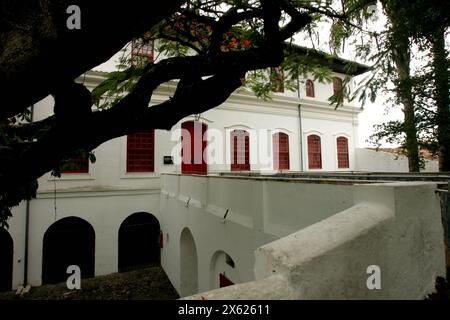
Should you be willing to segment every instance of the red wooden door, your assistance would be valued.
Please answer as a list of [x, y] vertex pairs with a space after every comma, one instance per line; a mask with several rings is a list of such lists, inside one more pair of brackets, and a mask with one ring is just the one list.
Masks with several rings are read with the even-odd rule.
[[182, 173], [207, 174], [207, 164], [204, 156], [207, 144], [205, 133], [207, 129], [207, 125], [200, 122], [189, 121], [182, 123], [181, 127], [182, 129], [182, 163], [181, 167]]
[[231, 171], [250, 171], [250, 154], [249, 156], [250, 140], [249, 133], [244, 130], [233, 130], [231, 133]]

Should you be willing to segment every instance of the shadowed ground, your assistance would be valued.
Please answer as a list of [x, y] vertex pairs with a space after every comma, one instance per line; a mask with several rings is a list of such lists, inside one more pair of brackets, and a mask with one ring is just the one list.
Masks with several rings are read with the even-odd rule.
[[24, 299], [33, 300], [85, 300], [138, 299], [158, 300], [165, 299], [177, 299], [179, 297], [163, 270], [160, 266], [151, 266], [144, 269], [124, 273], [120, 273], [88, 279], [83, 279], [81, 283], [81, 290], [68, 290], [65, 283], [53, 285], [48, 285], [32, 288], [30, 292], [22, 297], [16, 296], [14, 292], [0, 293], [0, 300]]

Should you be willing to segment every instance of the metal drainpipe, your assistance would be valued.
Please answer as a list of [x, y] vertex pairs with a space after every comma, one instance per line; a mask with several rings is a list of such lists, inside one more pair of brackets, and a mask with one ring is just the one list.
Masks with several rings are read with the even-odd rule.
[[[26, 212], [25, 233], [25, 245], [24, 260], [24, 264], [23, 287], [25, 288], [28, 284], [28, 261], [29, 241], [29, 224], [30, 208], [30, 204], [31, 200], [26, 200]], [[31, 122], [33, 122], [34, 112], [34, 105], [32, 105], [31, 108], [31, 112], [30, 119], [31, 117]]]
[[[302, 106], [299, 102], [298, 106], [299, 127], [299, 137], [300, 157], [300, 162], [299, 160], [300, 171], [302, 172], [304, 171], [303, 166], [303, 144], [302, 125], [302, 117], [301, 106]], [[298, 98], [300, 102], [301, 97], [300, 88], [300, 81], [301, 80], [297, 79], [298, 85]]]

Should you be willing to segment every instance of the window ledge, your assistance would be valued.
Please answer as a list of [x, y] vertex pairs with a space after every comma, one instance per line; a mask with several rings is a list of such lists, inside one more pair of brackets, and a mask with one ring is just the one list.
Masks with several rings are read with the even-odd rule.
[[54, 181], [52, 180], [61, 181], [86, 181], [95, 180], [90, 173], [62, 173], [60, 178], [50, 176], [48, 180], [49, 181]]
[[153, 179], [160, 178], [160, 174], [153, 172], [146, 173], [144, 172], [132, 172], [128, 173], [124, 173], [120, 178], [121, 179]]

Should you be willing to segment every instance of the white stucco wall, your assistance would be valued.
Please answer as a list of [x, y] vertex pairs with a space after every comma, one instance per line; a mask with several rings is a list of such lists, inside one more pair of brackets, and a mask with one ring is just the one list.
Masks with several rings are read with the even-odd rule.
[[[408, 172], [408, 160], [406, 156], [393, 154], [388, 152], [378, 151], [360, 148], [356, 148], [355, 151], [355, 156], [356, 164], [355, 169], [356, 171], [379, 172]], [[420, 171], [422, 172], [439, 172], [438, 161], [425, 160], [425, 168]]]
[[[121, 223], [130, 215], [137, 212], [147, 212], [159, 219], [159, 189], [114, 190], [92, 191], [86, 188], [85, 190], [57, 192], [56, 197], [56, 214], [55, 210], [55, 198], [53, 192], [40, 192], [36, 199], [30, 201], [30, 211], [28, 278], [28, 283], [33, 286], [41, 285], [43, 240], [45, 232], [55, 222], [63, 218], [74, 216], [84, 219], [95, 229], [95, 276], [118, 272], [118, 234]], [[14, 241], [13, 289], [23, 284], [23, 269], [25, 246], [25, 223], [26, 211], [25, 202], [13, 210], [13, 216], [10, 220], [10, 227], [9, 231]]]
[[[288, 236], [258, 248], [255, 253], [255, 273], [257, 281], [211, 291], [188, 297], [188, 299], [422, 299], [428, 294], [434, 292], [434, 282], [437, 276], [445, 276], [445, 253], [439, 199], [435, 192], [437, 185], [433, 183], [403, 183], [354, 185], [354, 206]], [[376, 266], [380, 268], [380, 289], [370, 290], [366, 284], [373, 271], [368, 273], [368, 266]]]
[[[185, 280], [180, 268], [182, 264], [180, 260], [181, 252], [180, 237], [183, 230], [189, 229], [194, 239], [198, 260], [198, 292], [217, 288], [219, 273], [224, 272], [234, 284], [255, 280], [253, 271], [254, 259], [253, 252], [259, 246], [309, 226], [353, 205], [353, 185], [346, 183], [311, 181], [288, 179], [228, 177], [163, 174], [161, 180], [161, 225], [166, 239], [162, 253], [162, 265], [172, 283], [179, 293], [183, 296], [182, 284]], [[235, 262], [235, 268], [230, 268], [219, 259], [217, 264], [217, 251], [222, 251], [230, 256]]]

